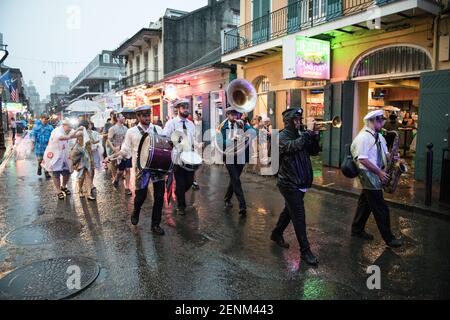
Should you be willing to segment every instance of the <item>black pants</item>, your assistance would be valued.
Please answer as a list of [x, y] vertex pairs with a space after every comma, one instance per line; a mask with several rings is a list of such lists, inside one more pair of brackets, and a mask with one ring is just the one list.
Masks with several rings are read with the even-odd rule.
[[305, 212], [304, 203], [304, 197], [305, 193], [299, 190], [295, 190], [278, 187], [285, 200], [285, 208], [281, 213], [275, 229], [273, 230], [273, 234], [278, 235], [282, 235], [285, 230], [291, 221], [292, 221], [297, 239], [298, 240], [301, 252], [307, 251], [310, 247], [307, 237], [306, 228]]
[[364, 189], [361, 194], [358, 201], [358, 205], [352, 226], [352, 232], [357, 233], [364, 231], [368, 219], [372, 211], [381, 235], [385, 242], [391, 241], [394, 237], [391, 231], [390, 218], [390, 214], [389, 209], [384, 199], [382, 190], [370, 190]]
[[231, 201], [234, 192], [239, 202], [240, 209], [246, 209], [246, 203], [240, 179], [240, 177], [245, 166], [245, 164], [226, 164], [227, 169], [230, 177], [229, 185], [226, 193], [224, 199], [226, 202]]
[[[159, 226], [161, 222], [162, 210], [164, 202], [165, 185], [164, 181], [153, 182], [154, 202], [152, 212], [152, 226]], [[140, 189], [135, 191], [134, 207], [134, 214], [140, 215], [141, 208], [147, 197], [148, 189], [144, 188], [145, 189]]]
[[194, 177], [195, 171], [187, 170], [179, 166], [174, 166], [174, 174], [176, 182], [176, 188], [175, 192], [177, 200], [177, 204], [178, 208], [183, 209], [187, 208], [186, 207], [185, 193], [192, 187], [194, 181]]

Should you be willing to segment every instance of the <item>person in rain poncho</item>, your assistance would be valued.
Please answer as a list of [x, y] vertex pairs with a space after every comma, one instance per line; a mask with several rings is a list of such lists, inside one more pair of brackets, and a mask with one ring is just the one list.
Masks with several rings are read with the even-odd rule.
[[71, 154], [74, 169], [78, 172], [78, 189], [80, 198], [84, 198], [87, 193], [89, 200], [96, 200], [96, 189], [93, 184], [93, 180], [95, 175], [95, 168], [100, 169], [101, 167], [103, 149], [100, 144], [101, 141], [100, 136], [87, 121], [82, 121], [79, 129], [82, 133], [82, 135], [78, 136], [76, 145], [73, 148]]
[[61, 126], [55, 129], [51, 134], [48, 145], [44, 153], [41, 165], [47, 171], [51, 172], [53, 180], [59, 199], [63, 199], [71, 193], [67, 186], [71, 174], [73, 170], [72, 165], [72, 161], [70, 157], [70, 151], [73, 144], [71, 141], [82, 134], [81, 130], [76, 131], [72, 129], [68, 120], [64, 120]]
[[[44, 154], [50, 139], [52, 133], [55, 128], [49, 124], [49, 118], [46, 114], [42, 114], [39, 121], [37, 120], [31, 132], [30, 137], [34, 144], [34, 149], [38, 164], [37, 175], [42, 175], [42, 168], [41, 164], [43, 160]], [[45, 170], [45, 176], [50, 179], [50, 174]]]

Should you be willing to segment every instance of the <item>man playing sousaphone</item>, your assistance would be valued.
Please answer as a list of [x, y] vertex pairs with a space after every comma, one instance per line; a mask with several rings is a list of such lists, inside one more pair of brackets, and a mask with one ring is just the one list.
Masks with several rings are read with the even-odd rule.
[[108, 157], [108, 160], [122, 156], [125, 159], [132, 157], [133, 166], [135, 169], [135, 192], [134, 209], [131, 218], [131, 224], [138, 225], [141, 208], [147, 197], [149, 183], [153, 184], [153, 189], [154, 198], [152, 214], [152, 232], [158, 235], [165, 235], [164, 230], [160, 227], [162, 211], [164, 202], [165, 186], [165, 178], [163, 174], [156, 173], [146, 169], [141, 169], [137, 166], [139, 145], [144, 134], [153, 135], [162, 135], [162, 128], [151, 123], [151, 106], [144, 105], [135, 110], [137, 119], [139, 123], [135, 126], [127, 131], [122, 145], [121, 150]]
[[[391, 230], [390, 217], [389, 209], [383, 197], [383, 185], [387, 182], [390, 177], [386, 172], [387, 160], [390, 156], [387, 147], [385, 138], [380, 133], [386, 120], [383, 115], [383, 110], [377, 110], [368, 113], [364, 118], [365, 126], [356, 137], [351, 146], [351, 151], [353, 158], [357, 161], [359, 168], [359, 178], [363, 189], [359, 198], [356, 212], [352, 226], [352, 235], [367, 240], [373, 240], [373, 236], [369, 234], [364, 230], [369, 217], [372, 212], [382, 237], [388, 246], [393, 247], [401, 247], [402, 241], [395, 238]], [[398, 158], [398, 155], [393, 156]]]

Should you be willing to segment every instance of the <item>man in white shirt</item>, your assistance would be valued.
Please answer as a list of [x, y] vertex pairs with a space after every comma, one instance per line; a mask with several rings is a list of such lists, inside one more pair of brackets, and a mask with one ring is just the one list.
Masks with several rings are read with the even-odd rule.
[[149, 183], [153, 183], [154, 194], [154, 198], [152, 214], [152, 232], [158, 235], [165, 235], [164, 230], [160, 227], [162, 211], [164, 202], [165, 185], [164, 176], [155, 174], [148, 170], [140, 170], [137, 165], [137, 156], [140, 142], [142, 137], [145, 133], [152, 134], [162, 135], [162, 128], [151, 123], [151, 107], [144, 105], [136, 109], [136, 116], [139, 123], [127, 131], [120, 151], [113, 154], [110, 158], [115, 158], [121, 156], [124, 158], [132, 158], [133, 167], [135, 168], [135, 189], [134, 209], [131, 218], [131, 224], [138, 225], [141, 208], [147, 197]]
[[[191, 152], [194, 148], [195, 136], [195, 126], [193, 122], [188, 119], [190, 113], [189, 110], [190, 102], [186, 99], [180, 99], [173, 104], [177, 112], [177, 116], [166, 123], [163, 133], [166, 137], [171, 137], [174, 132], [177, 131], [181, 133], [184, 133], [188, 140], [187, 145]], [[177, 199], [177, 210], [180, 215], [185, 215], [186, 205], [185, 194], [192, 187], [194, 180], [194, 170], [184, 168], [179, 158], [180, 153], [174, 149], [174, 160], [175, 158], [174, 172], [176, 183], [176, 188], [175, 192]]]
[[351, 152], [353, 157], [357, 162], [360, 170], [359, 176], [363, 189], [358, 201], [358, 205], [352, 226], [352, 235], [367, 240], [372, 240], [373, 236], [367, 233], [364, 229], [371, 212], [373, 212], [376, 223], [383, 239], [389, 247], [400, 247], [402, 244], [401, 240], [395, 238], [391, 231], [390, 222], [390, 214], [389, 209], [383, 197], [383, 184], [390, 178], [385, 170], [387, 166], [387, 160], [389, 157], [386, 141], [380, 132], [383, 127], [386, 120], [383, 115], [383, 110], [377, 110], [369, 113], [364, 117], [365, 126], [356, 137], [351, 146]]
[[[120, 150], [125, 138], [128, 128], [124, 125], [125, 121], [125, 117], [120, 113], [117, 117], [117, 121], [115, 125], [111, 127], [108, 131], [108, 138], [106, 143], [114, 149], [114, 153]], [[119, 181], [125, 176], [125, 193], [130, 196], [132, 195], [130, 188], [130, 170], [132, 167], [132, 161], [131, 157], [118, 160], [113, 171], [115, 173], [113, 176], [113, 183], [115, 187], [119, 187]]]

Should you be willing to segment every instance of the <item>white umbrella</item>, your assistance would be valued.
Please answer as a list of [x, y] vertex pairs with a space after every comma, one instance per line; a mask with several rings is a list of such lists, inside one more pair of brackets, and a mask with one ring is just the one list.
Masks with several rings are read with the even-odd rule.
[[95, 113], [104, 111], [104, 108], [99, 104], [95, 102], [88, 100], [78, 100], [69, 105], [67, 109], [65, 110], [72, 112]]
[[97, 112], [97, 113], [90, 118], [90, 120], [95, 124], [93, 125], [97, 128], [103, 128], [108, 118], [108, 113], [104, 112]]

